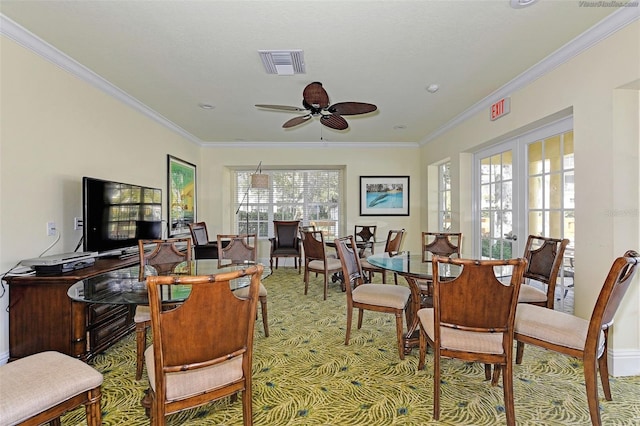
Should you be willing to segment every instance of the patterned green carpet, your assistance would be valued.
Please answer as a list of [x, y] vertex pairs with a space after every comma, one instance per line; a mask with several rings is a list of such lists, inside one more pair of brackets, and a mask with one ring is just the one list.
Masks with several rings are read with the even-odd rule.
[[[362, 329], [353, 328], [350, 346], [344, 346], [345, 322], [345, 295], [336, 284], [331, 284], [327, 301], [322, 301], [322, 277], [312, 277], [308, 296], [303, 295], [302, 275], [291, 269], [280, 269], [263, 282], [269, 291], [270, 337], [265, 339], [260, 319], [256, 325], [253, 388], [254, 425], [488, 425], [505, 424], [502, 389], [484, 382], [483, 366], [454, 360], [443, 360], [441, 415], [439, 423], [432, 420], [432, 365], [428, 357], [426, 370], [417, 371], [417, 348], [401, 362], [396, 350], [394, 319], [391, 315], [366, 312]], [[515, 367], [514, 389], [516, 417], [519, 425], [590, 425], [583, 381], [582, 365], [577, 360], [528, 346], [523, 364]], [[147, 386], [146, 370], [141, 382], [135, 380], [135, 337], [133, 333], [91, 363], [104, 374], [102, 408], [104, 425], [149, 425], [140, 401]], [[602, 417], [604, 425], [640, 425], [640, 377], [611, 378], [613, 401], [605, 401], [600, 390]], [[241, 401], [231, 404], [228, 398], [210, 405], [167, 417], [168, 425], [242, 425]], [[84, 411], [80, 408], [63, 417], [63, 425], [84, 425]]]

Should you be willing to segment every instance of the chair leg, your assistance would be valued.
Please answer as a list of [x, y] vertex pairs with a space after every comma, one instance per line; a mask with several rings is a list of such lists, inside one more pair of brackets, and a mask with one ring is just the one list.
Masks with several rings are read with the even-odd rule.
[[515, 426], [515, 410], [514, 405], [513, 382], [513, 364], [510, 359], [508, 359], [506, 365], [495, 365], [494, 367], [496, 371], [504, 370], [503, 375], [503, 381], [504, 401], [506, 416], [506, 422], [508, 426]]
[[358, 323], [357, 328], [360, 329], [361, 329], [363, 320], [363, 315], [364, 309], [359, 309], [358, 312]]
[[305, 269], [303, 277], [304, 283], [304, 295], [307, 295], [308, 290], [309, 276], [309, 272], [307, 267], [305, 265]]
[[422, 370], [425, 366], [425, 362], [427, 350], [426, 334], [424, 331], [423, 327], [419, 327], [419, 357], [418, 370]]
[[492, 376], [491, 364], [484, 364], [485, 377], [485, 381], [491, 380]]
[[252, 401], [251, 382], [248, 380], [246, 388], [242, 393], [243, 417], [243, 426], [249, 426], [253, 425], [252, 412]]
[[601, 379], [602, 386], [606, 401], [611, 401], [612, 397], [611, 392], [609, 380], [608, 365], [607, 354], [605, 350], [605, 352], [598, 361], [599, 368], [599, 372]]
[[[497, 386], [500, 377], [501, 371], [503, 368], [501, 365], [497, 364], [494, 367], [491, 383], [492, 386]], [[485, 367], [486, 369], [486, 364]]]
[[48, 422], [49, 426], [61, 426], [61, 422], [60, 417], [58, 417], [54, 419]]
[[434, 350], [433, 368], [434, 368], [434, 381], [433, 412], [433, 420], [439, 420], [440, 408], [440, 350], [436, 347]]
[[347, 323], [346, 328], [345, 345], [349, 345], [352, 321], [353, 311], [353, 307], [349, 302], [347, 305]]
[[516, 352], [516, 364], [521, 364], [522, 362], [524, 350], [524, 346], [525, 346], [523, 342], [518, 341], [517, 343]]
[[583, 364], [585, 380], [586, 394], [592, 426], [601, 426], [601, 420], [599, 408], [597, 381], [597, 361], [592, 357], [585, 357]]
[[89, 391], [88, 392], [88, 401], [85, 405], [86, 420], [88, 426], [102, 426], [101, 407], [101, 399], [102, 395], [100, 386]]
[[136, 373], [135, 377], [137, 381], [141, 379], [144, 365], [144, 352], [146, 348], [146, 331], [149, 326], [150, 325], [148, 321], [136, 323], [136, 344], [137, 348], [136, 357]]
[[267, 317], [267, 297], [265, 296], [260, 296], [261, 309], [262, 319], [265, 336], [265, 337], [269, 337], [269, 331]]
[[323, 291], [323, 300], [326, 300], [327, 298], [328, 286], [328, 274], [326, 271], [323, 275], [324, 290]]
[[403, 332], [403, 320], [402, 316], [404, 312], [400, 311], [395, 313], [396, 319], [396, 325], [397, 343], [400, 359], [404, 361], [405, 355], [404, 357]]
[[381, 274], [382, 274], [382, 283], [385, 284], [386, 284], [386, 270], [383, 270]]

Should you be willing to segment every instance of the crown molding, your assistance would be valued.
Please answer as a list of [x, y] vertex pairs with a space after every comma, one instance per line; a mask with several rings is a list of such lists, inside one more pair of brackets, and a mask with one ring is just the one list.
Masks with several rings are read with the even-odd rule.
[[23, 47], [32, 51], [45, 59], [132, 108], [195, 144], [206, 147], [275, 147], [280, 148], [295, 147], [370, 148], [374, 147], [385, 148], [412, 148], [426, 144], [467, 120], [500, 99], [518, 90], [549, 72], [622, 28], [640, 18], [640, 7], [622, 7], [621, 8], [517, 77], [472, 106], [418, 143], [351, 143], [329, 142], [302, 142], [298, 143], [246, 142], [211, 143], [205, 142], [188, 132], [127, 93], [112, 84], [88, 68], [74, 60], [7, 17], [0, 13], [0, 33]]
[[491, 106], [495, 102], [506, 97], [541, 77], [628, 25], [640, 18], [640, 7], [622, 7], [536, 64], [509, 82], [466, 110], [462, 113], [426, 137], [419, 145], [423, 145], [435, 139]]
[[88, 68], [81, 64], [5, 16], [0, 13], [0, 33], [25, 48], [30, 50], [66, 71], [116, 99], [190, 141], [201, 146], [202, 141], [127, 93], [122, 90]]
[[280, 149], [293, 148], [297, 149], [304, 148], [309, 148], [313, 149], [322, 148], [329, 148], [333, 149], [342, 148], [357, 148], [361, 149], [390, 148], [406, 148], [413, 149], [421, 147], [417, 142], [330, 142], [326, 141], [294, 142], [259, 142], [237, 141], [235, 142], [206, 142], [202, 143], [202, 147], [217, 148], [276, 148]]

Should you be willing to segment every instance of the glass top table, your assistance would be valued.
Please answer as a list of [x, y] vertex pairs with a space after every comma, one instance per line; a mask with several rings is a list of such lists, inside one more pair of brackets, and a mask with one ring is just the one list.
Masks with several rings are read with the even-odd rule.
[[[67, 294], [73, 300], [79, 302], [109, 304], [148, 304], [148, 298], [146, 282], [140, 279], [140, 265], [135, 265], [109, 272], [90, 278], [79, 281], [69, 287]], [[216, 259], [199, 259], [191, 261], [168, 265], [145, 266], [144, 276], [155, 275], [209, 275], [242, 270], [254, 264], [250, 262], [241, 264], [222, 264]], [[172, 286], [163, 286], [161, 293], [164, 302], [175, 303], [184, 301], [188, 296], [191, 289], [191, 285], [174, 285]], [[244, 277], [230, 281], [231, 290], [235, 290], [249, 285], [249, 277]], [[264, 265], [262, 280], [271, 275], [271, 269]]]

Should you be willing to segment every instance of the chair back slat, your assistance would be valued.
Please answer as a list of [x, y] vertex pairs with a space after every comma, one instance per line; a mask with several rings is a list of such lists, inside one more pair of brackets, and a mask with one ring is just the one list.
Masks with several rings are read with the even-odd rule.
[[297, 248], [297, 240], [300, 221], [296, 220], [297, 221], [273, 221], [274, 226], [275, 240], [276, 244], [276, 248]]
[[306, 261], [309, 260], [315, 260], [317, 259], [322, 260], [326, 260], [326, 252], [325, 248], [323, 232], [321, 231], [301, 231], [300, 233], [303, 245], [304, 253]]
[[207, 245], [209, 242], [207, 227], [205, 222], [198, 222], [194, 223], [190, 223], [189, 226], [194, 245]]
[[637, 252], [631, 250], [626, 252], [623, 256], [616, 259], [612, 265], [602, 288], [596, 301], [592, 315], [587, 340], [587, 345], [591, 341], [597, 344], [598, 338], [589, 339], [591, 335], [595, 336], [599, 335], [600, 331], [608, 329], [613, 323], [614, 317], [619, 306], [635, 276], [640, 256]]
[[460, 254], [462, 242], [462, 233], [434, 232], [422, 232], [422, 242], [423, 246], [422, 253], [422, 261], [425, 262], [430, 260], [433, 255], [448, 257], [455, 255], [460, 258]]
[[405, 233], [405, 228], [400, 230], [389, 230], [387, 239], [384, 251], [388, 253], [393, 252], [398, 252], [401, 250], [404, 237]]
[[[250, 352], [245, 349], [252, 347], [254, 323], [256, 313], [260, 280], [263, 268], [261, 265], [254, 265], [244, 270], [205, 276], [183, 276], [175, 277], [165, 276], [149, 277], [147, 280], [154, 338], [154, 356], [156, 360], [156, 377], [164, 371], [186, 371], [200, 368], [228, 359], [229, 355], [244, 353], [250, 357]], [[191, 285], [190, 295], [183, 303], [172, 309], [162, 310], [161, 286]], [[247, 297], [242, 299], [235, 296], [230, 288], [229, 281], [246, 276], [251, 276], [250, 290]]]
[[547, 300], [546, 307], [550, 309], [554, 309], [556, 283], [563, 261], [564, 253], [566, 248], [569, 243], [569, 239], [559, 239], [529, 235], [525, 247], [523, 258], [527, 260], [527, 264], [523, 276], [526, 279], [532, 279], [544, 284], [547, 289]]
[[[448, 257], [434, 256], [433, 261], [434, 293], [434, 307], [436, 314], [436, 324], [450, 327], [482, 332], [505, 332], [513, 323], [519, 290], [526, 261], [522, 259], [496, 260], [480, 260], [458, 259]], [[452, 279], [439, 277], [440, 264], [448, 263], [461, 268], [459, 275]], [[507, 280], [501, 281], [496, 275], [496, 268], [502, 270], [509, 266], [511, 277]]]
[[352, 288], [355, 288], [364, 283], [364, 277], [357, 248], [356, 247], [356, 239], [352, 236], [342, 237], [334, 240], [338, 256], [341, 260], [342, 264], [343, 275], [345, 282], [345, 286], [348, 297], [351, 297]]
[[[245, 234], [241, 235], [237, 234], [217, 234], [218, 258], [218, 264], [241, 264], [247, 262], [257, 262], [257, 246], [256, 244], [257, 234]], [[223, 241], [228, 242], [223, 248]]]
[[[192, 250], [190, 238], [176, 238], [164, 240], [139, 240], [138, 242], [140, 265], [140, 275], [144, 276], [145, 265], [151, 266], [155, 269], [157, 274], [164, 274], [173, 270], [175, 266], [183, 262], [191, 260], [191, 254]], [[184, 245], [184, 249], [177, 247]], [[148, 251], [151, 245], [152, 249]]]

